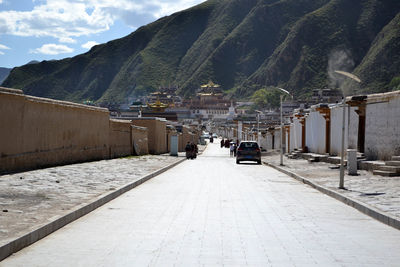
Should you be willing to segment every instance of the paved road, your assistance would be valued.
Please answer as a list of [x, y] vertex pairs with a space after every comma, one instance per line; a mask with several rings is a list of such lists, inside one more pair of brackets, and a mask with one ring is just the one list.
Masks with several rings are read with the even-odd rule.
[[0, 266], [213, 266], [311, 266], [398, 266], [400, 261], [400, 231], [380, 223], [337, 201], [268, 167], [251, 164], [236, 165], [233, 158], [229, 158], [227, 149], [220, 149], [217, 144], [210, 144], [205, 153], [196, 160], [187, 161], [134, 189], [93, 212], [1, 262]]

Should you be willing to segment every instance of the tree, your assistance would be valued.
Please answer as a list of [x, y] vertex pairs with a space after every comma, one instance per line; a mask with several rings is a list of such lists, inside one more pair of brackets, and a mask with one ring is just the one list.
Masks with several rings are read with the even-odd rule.
[[281, 92], [275, 88], [273, 87], [264, 87], [254, 92], [251, 98], [257, 107], [258, 108], [276, 108], [280, 106], [280, 96]]

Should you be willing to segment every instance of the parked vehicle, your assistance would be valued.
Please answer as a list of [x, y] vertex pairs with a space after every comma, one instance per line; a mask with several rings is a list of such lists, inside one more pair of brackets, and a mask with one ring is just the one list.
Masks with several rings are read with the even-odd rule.
[[261, 164], [261, 152], [257, 142], [253, 141], [241, 141], [237, 149], [236, 156], [236, 163], [238, 164], [242, 161], [255, 161], [258, 163], [256, 164]]

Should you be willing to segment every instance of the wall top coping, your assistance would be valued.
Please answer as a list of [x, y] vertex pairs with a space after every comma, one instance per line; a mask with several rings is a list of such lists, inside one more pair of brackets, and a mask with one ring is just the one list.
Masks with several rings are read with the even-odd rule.
[[320, 104], [313, 105], [312, 104], [311, 109], [314, 110], [318, 108], [329, 108], [329, 104], [327, 103], [318, 103]]
[[110, 119], [111, 122], [114, 122], [127, 124], [131, 124], [131, 121], [123, 120], [114, 119]]
[[367, 95], [367, 104], [371, 102], [384, 101], [388, 101], [392, 99], [399, 98], [400, 98], [400, 90], [391, 92], [384, 93]]
[[47, 98], [38, 97], [27, 95], [26, 94], [26, 98], [29, 102], [30, 101], [41, 103], [46, 103], [50, 104], [63, 106], [68, 107], [72, 107], [90, 110], [95, 111], [103, 112], [105, 113], [109, 113], [109, 110], [106, 108], [104, 108], [92, 106], [81, 104], [71, 102], [67, 101], [58, 100]]
[[131, 127], [138, 130], [146, 131], [149, 129], [147, 127], [143, 127], [134, 125], [131, 125]]
[[24, 95], [23, 91], [19, 89], [8, 88], [4, 87], [0, 87], [0, 93], [9, 93], [13, 94]]
[[[367, 104], [379, 101], [389, 101], [390, 99], [399, 98], [400, 96], [400, 90], [398, 90], [396, 91], [383, 93], [379, 93], [366, 95], [364, 96], [366, 100], [367, 102]], [[349, 96], [347, 97], [346, 98], [346, 102], [351, 100], [356, 96]], [[359, 96], [359, 97], [363, 97], [363, 96]]]
[[98, 107], [75, 103], [67, 101], [58, 100], [47, 98], [31, 96], [32, 95], [25, 95], [22, 90], [18, 89], [8, 88], [4, 87], [0, 87], [0, 93], [6, 93], [20, 95], [25, 96], [25, 100], [41, 103], [46, 103], [50, 104], [63, 106], [68, 107], [72, 107], [102, 112], [109, 113], [109, 109], [105, 108]]
[[133, 118], [132, 121], [139, 120], [155, 120], [164, 122], [168, 122], [167, 121], [165, 118], [155, 117], [143, 117], [139, 118]]

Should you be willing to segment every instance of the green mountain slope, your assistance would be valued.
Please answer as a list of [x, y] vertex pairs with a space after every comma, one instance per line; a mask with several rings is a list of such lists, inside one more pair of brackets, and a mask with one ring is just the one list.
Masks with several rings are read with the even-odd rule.
[[354, 87], [348, 82], [349, 94], [388, 91], [400, 75], [399, 19], [400, 1], [396, 0], [209, 0], [197, 6], [158, 20], [139, 29], [126, 37], [93, 47], [90, 51], [84, 54], [58, 61], [46, 61], [13, 69], [3, 86], [21, 88], [28, 94], [75, 101], [90, 99], [104, 104], [126, 102], [127, 97], [142, 95], [155, 90], [160, 86], [179, 85], [181, 95], [192, 95], [199, 86], [211, 79], [239, 97], [250, 96], [255, 90], [269, 86], [278, 86], [286, 88], [298, 97], [307, 97], [314, 88], [339, 85], [342, 79], [334, 74], [334, 70], [354, 71], [363, 81], [360, 86]]
[[[331, 73], [336, 70], [352, 71], [362, 60], [366, 60], [366, 54], [375, 37], [379, 32], [397, 13], [400, 9], [400, 2], [396, 1], [377, 1], [373, 0], [369, 1], [333, 0], [324, 6], [302, 17], [291, 29], [286, 38], [274, 52], [252, 76], [247, 80], [246, 84], [256, 84], [279, 85], [286, 88], [299, 96], [311, 93], [310, 89], [332, 85], [336, 85], [337, 78]], [[367, 81], [360, 86], [365, 87], [369, 85]], [[367, 77], [361, 76], [361, 80], [365, 81]], [[390, 62], [386, 62], [387, 66], [390, 66]], [[346, 92], [350, 95], [354, 92]], [[386, 83], [391, 81], [387, 78]]]
[[6, 68], [1, 68], [0, 66], [0, 84], [6, 79], [9, 74], [11, 70], [12, 69]]
[[393, 88], [388, 81], [394, 80], [400, 78], [400, 14], [398, 14], [377, 36], [374, 40], [368, 52], [361, 63], [357, 67], [354, 72], [354, 73], [363, 78], [363, 82], [364, 86], [359, 89], [359, 93], [371, 92], [378, 93], [400, 88]]

